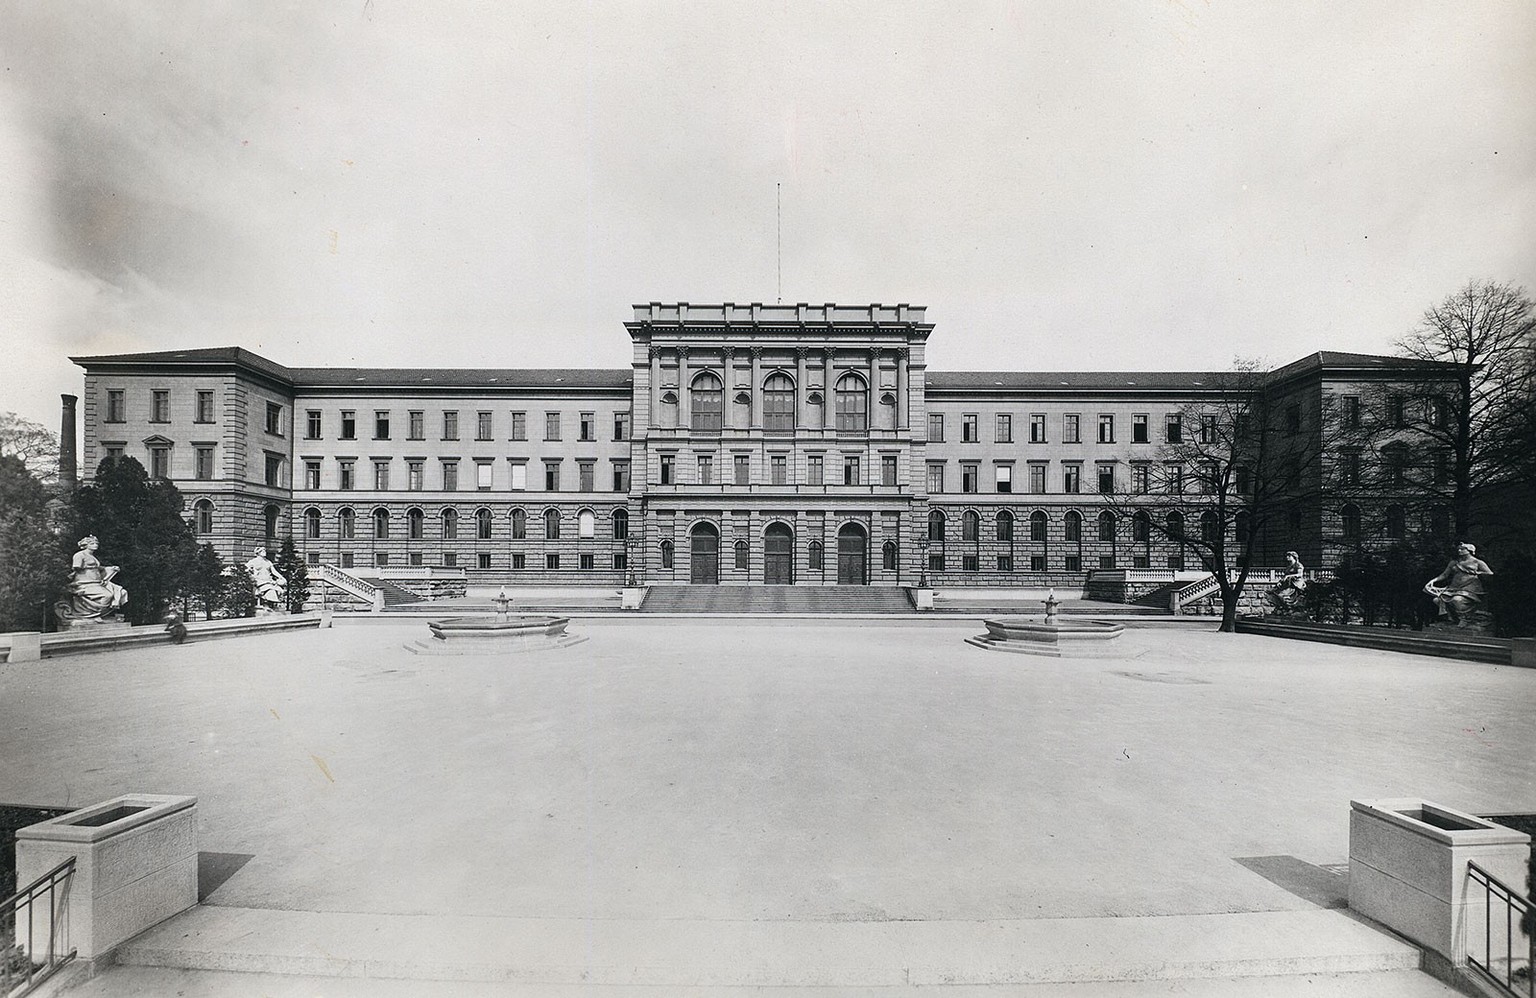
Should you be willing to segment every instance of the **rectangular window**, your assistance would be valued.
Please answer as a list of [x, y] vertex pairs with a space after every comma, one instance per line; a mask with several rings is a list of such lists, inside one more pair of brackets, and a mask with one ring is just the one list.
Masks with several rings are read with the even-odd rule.
[[557, 441], [561, 439], [560, 413], [556, 411], [547, 411], [546, 418], [545, 441]]
[[660, 485], [671, 485], [676, 483], [675, 462], [675, 455], [663, 454], [659, 458]]
[[1286, 408], [1285, 420], [1287, 432], [1292, 433], [1298, 433], [1301, 429], [1301, 405], [1298, 403], [1291, 403]]
[[195, 421], [199, 423], [210, 423], [214, 421], [214, 392], [210, 390], [199, 390], [196, 394], [196, 400]]
[[493, 439], [493, 420], [491, 411], [478, 411], [476, 422], [476, 440], [487, 441]]
[[807, 459], [807, 484], [819, 487], [824, 485], [823, 455], [810, 455]]
[[962, 415], [962, 442], [972, 443], [978, 441], [978, 418], [976, 413]]
[[966, 463], [961, 465], [962, 481], [962, 493], [976, 493], [978, 489], [979, 466], [973, 463]]
[[1044, 572], [1046, 569], [1046, 557], [1042, 554], [1032, 554], [1030, 557], [1030, 570], [1034, 572]]
[[[163, 479], [169, 477], [169, 448], [161, 446], [149, 448], [150, 464], [149, 474], [152, 478]], [[270, 469], [271, 458], [269, 455], [268, 460]], [[269, 480], [268, 484], [273, 484]]]
[[[321, 489], [321, 466], [319, 460], [306, 460], [305, 465], [305, 488], [312, 491]], [[212, 453], [211, 448], [207, 449], [210, 459]], [[199, 448], [201, 459], [201, 452], [205, 449]]]
[[[1200, 425], [1199, 442], [1203, 444], [1212, 444], [1217, 442], [1217, 418], [1215, 414], [1203, 413], [1200, 416]], [[1298, 406], [1297, 426], [1299, 430], [1299, 408]]]
[[1064, 464], [1063, 469], [1063, 492], [1070, 494], [1081, 493], [1081, 464]]
[[356, 418], [355, 411], [349, 410], [341, 410], [341, 426], [340, 439], [356, 439]]
[[1183, 464], [1173, 463], [1166, 466], [1165, 473], [1169, 493], [1181, 495], [1185, 492], [1183, 476], [1184, 472]]
[[579, 441], [595, 441], [595, 413], [591, 412], [581, 412], [579, 415]]
[[1047, 465], [1043, 463], [1031, 463], [1029, 467], [1030, 485], [1030, 492], [1034, 494], [1044, 494], [1046, 490], [1046, 479]]
[[861, 484], [860, 457], [853, 455], [845, 455], [843, 463], [843, 484], [849, 486]]
[[408, 559], [410, 566], [423, 566], [423, 556], [421, 552], [410, 552]]
[[389, 461], [373, 461], [374, 475], [374, 489], [378, 491], [387, 491], [389, 488]]
[[1217, 464], [1213, 462], [1202, 462], [1200, 470], [1200, 479], [1198, 483], [1198, 490], [1205, 494], [1216, 494], [1221, 483], [1220, 471]]
[[551, 571], [560, 569], [560, 557], [558, 553], [548, 553], [546, 556], [546, 569]]
[[306, 561], [307, 565], [313, 567], [321, 564], [321, 556], [319, 552], [311, 551], [306, 553]]
[[322, 414], [320, 410], [307, 410], [305, 439], [312, 440], [320, 439], [322, 432]]
[[[477, 554], [477, 566], [481, 569], [490, 569], [492, 566], [492, 561], [491, 554], [487, 552], [481, 552]], [[519, 567], [515, 562], [522, 556], [518, 555], [514, 555], [514, 568]]]
[[595, 559], [593, 554], [589, 553], [583, 553], [579, 555], [579, 570], [584, 571], [592, 571], [595, 567]]
[[627, 552], [617, 552], [612, 555], [612, 566], [615, 571], [623, 571], [627, 569], [628, 565]]
[[[283, 459], [281, 455], [267, 453], [265, 457], [265, 485], [279, 488], [282, 484], [282, 475]], [[163, 473], [157, 473], [156, 477], [163, 477]]]
[[265, 429], [267, 433], [275, 435], [282, 435], [283, 431], [282, 420], [283, 408], [279, 403], [267, 402], [266, 409]]
[[697, 456], [698, 485], [711, 485], [713, 481], [713, 455], [703, 454]]
[[944, 463], [930, 462], [927, 466], [927, 491], [931, 494], [939, 494], [944, 492]]
[[444, 552], [442, 555], [442, 563], [443, 567], [450, 568], [457, 567], [457, 552]]
[[1404, 397], [1396, 395], [1388, 397], [1387, 404], [1387, 412], [1389, 424], [1393, 427], [1400, 428], [1406, 426], [1406, 407]]
[[1098, 442], [1102, 444], [1114, 442], [1114, 416], [1111, 414], [1100, 414], [1098, 418]]
[[787, 484], [787, 456], [782, 454], [775, 454], [770, 456], [770, 481], [773, 486], [783, 486]]
[[153, 390], [150, 422], [169, 422], [169, 390]]
[[1076, 414], [1065, 414], [1063, 418], [1062, 431], [1062, 438], [1064, 443], [1080, 443], [1080, 416]]
[[614, 414], [613, 431], [613, 441], [625, 441], [630, 439], [629, 427], [630, 415], [628, 412], [618, 412]]
[[944, 418], [942, 413], [929, 413], [927, 417], [928, 432], [927, 436], [928, 442], [942, 442], [944, 438]]
[[389, 554], [386, 552], [375, 552], [375, 567], [387, 567], [389, 563]]
[[375, 412], [375, 422], [374, 439], [382, 440], [386, 440], [390, 438], [390, 415], [389, 411], [381, 410]]
[[125, 422], [125, 391], [121, 389], [108, 389], [107, 394], [107, 406], [105, 422]]
[[1438, 449], [1433, 452], [1432, 478], [1433, 484], [1440, 485], [1448, 483], [1450, 479], [1451, 456], [1449, 451], [1442, 449]]
[[1115, 567], [1115, 558], [1113, 553], [1104, 553], [1099, 555], [1099, 568], [1105, 570], [1113, 570]]
[[1069, 554], [1065, 558], [1065, 569], [1067, 572], [1074, 573], [1081, 571], [1081, 555]]
[[354, 552], [347, 551], [341, 553], [341, 568], [354, 568]]
[[746, 486], [750, 484], [750, 455], [738, 454], [733, 456], [734, 484], [738, 486]]
[[1150, 466], [1146, 464], [1137, 464], [1132, 466], [1132, 491], [1138, 494], [1150, 494]]
[[1132, 419], [1132, 443], [1149, 443], [1148, 414], [1133, 414]]
[[107, 459], [115, 461], [123, 456], [124, 448], [122, 445], [118, 445], [104, 444], [103, 448]]
[[490, 490], [493, 486], [493, 462], [488, 460], [476, 460], [476, 489], [481, 491]]
[[1180, 414], [1174, 413], [1166, 416], [1165, 429], [1165, 440], [1169, 443], [1182, 443], [1182, 418]]
[[1356, 430], [1360, 428], [1360, 398], [1356, 396], [1342, 396], [1341, 401], [1341, 421], [1345, 429]]
[[[526, 569], [526, 554], [521, 552], [512, 553], [511, 560], [511, 568], [515, 571], [521, 571]], [[489, 555], [485, 556], [488, 566], [488, 561]]]
[[1046, 418], [1044, 414], [1030, 414], [1030, 443], [1046, 443]]
[[1003, 555], [1001, 554], [996, 556], [996, 563], [998, 572], [1013, 572], [1013, 559], [1012, 555]]
[[459, 440], [459, 413], [455, 411], [444, 411], [442, 423], [442, 440]]
[[447, 491], [458, 491], [458, 461], [443, 461], [441, 465], [442, 477], [442, 490]]
[[339, 472], [338, 489], [349, 491], [355, 489], [355, 462], [351, 460], [339, 460], [338, 465]]
[[[214, 448], [210, 446], [200, 446], [195, 448], [195, 478], [199, 480], [209, 480], [213, 479], [214, 453]], [[318, 474], [317, 483], [314, 487], [318, 489]]]
[[520, 460], [515, 460], [510, 463], [511, 479], [511, 491], [525, 491], [527, 487], [527, 462]]
[[1013, 469], [1011, 465], [997, 465], [995, 468], [996, 490], [999, 493], [1012, 493], [1012, 471]]
[[594, 490], [595, 484], [595, 462], [589, 461], [579, 461], [578, 468], [579, 491], [590, 492]]
[[881, 483], [883, 487], [895, 487], [897, 483], [897, 459], [895, 455], [881, 455]]
[[520, 441], [527, 440], [526, 412], [514, 411], [510, 413], [510, 440]]
[[1114, 474], [1114, 464], [1098, 464], [1097, 471], [1098, 493], [1108, 495], [1115, 492]]
[[560, 461], [545, 461], [545, 490], [550, 492], [559, 491], [560, 485]]
[[1244, 466], [1235, 466], [1234, 473], [1235, 491], [1240, 495], [1246, 495], [1250, 493], [1251, 489], [1251, 476], [1248, 467]]
[[928, 559], [929, 563], [928, 567], [929, 571], [942, 572], [945, 570], [945, 558], [943, 550], [930, 550]]
[[962, 571], [973, 572], [978, 571], [979, 567], [978, 563], [979, 559], [977, 554], [962, 554]]
[[1012, 443], [1012, 423], [1011, 414], [999, 412], [996, 416], [995, 438], [997, 443]]
[[408, 491], [422, 491], [424, 487], [424, 460], [408, 460], [407, 464], [408, 472]]
[[408, 440], [424, 440], [424, 412], [419, 410], [408, 410]]
[[628, 461], [614, 461], [612, 465], [612, 491], [619, 493], [627, 493], [630, 489], [630, 465]]

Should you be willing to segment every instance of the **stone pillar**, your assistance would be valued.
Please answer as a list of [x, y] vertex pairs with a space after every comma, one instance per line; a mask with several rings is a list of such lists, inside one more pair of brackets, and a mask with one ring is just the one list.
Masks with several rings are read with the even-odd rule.
[[872, 347], [869, 352], [869, 361], [868, 365], [869, 373], [869, 394], [867, 402], [867, 425], [869, 429], [874, 429], [876, 425], [875, 415], [881, 410], [878, 401], [881, 393], [880, 382], [880, 359], [881, 351], [879, 347]]
[[77, 454], [76, 408], [78, 399], [75, 395], [62, 394], [62, 400], [58, 466], [59, 481], [62, 491], [71, 491], [76, 487], [78, 479]]
[[723, 413], [723, 425], [726, 430], [736, 429], [735, 410], [735, 366], [734, 357], [737, 349], [732, 346], [724, 346], [722, 350], [723, 372], [723, 395], [722, 399]]
[[809, 424], [807, 396], [809, 391], [807, 380], [806, 348], [798, 345], [795, 349], [796, 359], [796, 387], [795, 424], [797, 430], [805, 428]]
[[750, 349], [751, 364], [750, 409], [749, 426], [754, 429], [762, 429], [760, 387], [761, 375], [761, 348], [753, 345]]
[[909, 400], [908, 396], [910, 388], [907, 366], [908, 360], [908, 354], [906, 348], [896, 350], [896, 397], [895, 418], [897, 431], [908, 429]]
[[[662, 368], [660, 354], [656, 346], [653, 344], [648, 347], [648, 358], [650, 371], [649, 406], [648, 421], [651, 426], [660, 426], [661, 400], [662, 389], [661, 384], [661, 376]], [[637, 437], [641, 429], [637, 426], [633, 428]]]
[[689, 350], [687, 346], [678, 346], [677, 351], [677, 391], [678, 401], [676, 409], [676, 428], [691, 426], [691, 396], [689, 392], [690, 380], [688, 360]]

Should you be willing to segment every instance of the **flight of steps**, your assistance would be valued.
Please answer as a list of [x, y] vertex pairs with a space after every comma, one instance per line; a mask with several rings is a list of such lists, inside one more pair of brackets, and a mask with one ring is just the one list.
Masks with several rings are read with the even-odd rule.
[[652, 586], [641, 608], [643, 612], [668, 613], [779, 613], [905, 614], [915, 612], [903, 588], [891, 587], [855, 586], [807, 587], [803, 586]]
[[381, 590], [385, 609], [421, 602], [422, 598], [392, 582], [379, 578], [363, 576], [357, 576], [360, 580], [376, 587]]

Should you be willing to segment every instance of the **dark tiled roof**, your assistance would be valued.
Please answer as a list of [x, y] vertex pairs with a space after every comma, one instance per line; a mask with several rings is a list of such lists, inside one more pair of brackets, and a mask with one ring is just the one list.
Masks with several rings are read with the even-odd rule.
[[216, 347], [192, 349], [78, 357], [70, 357], [71, 361], [85, 367], [122, 364], [174, 365], [187, 364], [241, 364], [279, 379], [290, 380], [292, 372], [287, 368], [241, 347]]
[[291, 378], [297, 387], [336, 387], [359, 386], [489, 388], [523, 387], [628, 388], [632, 382], [632, 371], [627, 369], [461, 369], [373, 368], [294, 368]]
[[991, 388], [1045, 390], [1063, 388], [1100, 390], [1119, 389], [1184, 389], [1217, 386], [1231, 377], [1231, 372], [979, 372], [953, 372], [929, 371], [925, 377], [928, 388], [985, 390]]
[[1301, 358], [1270, 372], [1269, 377], [1275, 380], [1282, 380], [1299, 375], [1316, 371], [1345, 369], [1357, 371], [1362, 370], [1391, 371], [1434, 371], [1452, 369], [1455, 365], [1435, 361], [1378, 355], [1331, 351], [1320, 351]]

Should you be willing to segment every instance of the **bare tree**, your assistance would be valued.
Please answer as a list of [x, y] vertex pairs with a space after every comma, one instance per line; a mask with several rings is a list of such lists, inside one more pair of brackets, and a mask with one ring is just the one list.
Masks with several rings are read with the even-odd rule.
[[24, 463], [28, 470], [46, 486], [52, 487], [57, 482], [58, 474], [59, 442], [57, 436], [45, 427], [10, 412], [0, 413], [0, 455], [16, 457]]

